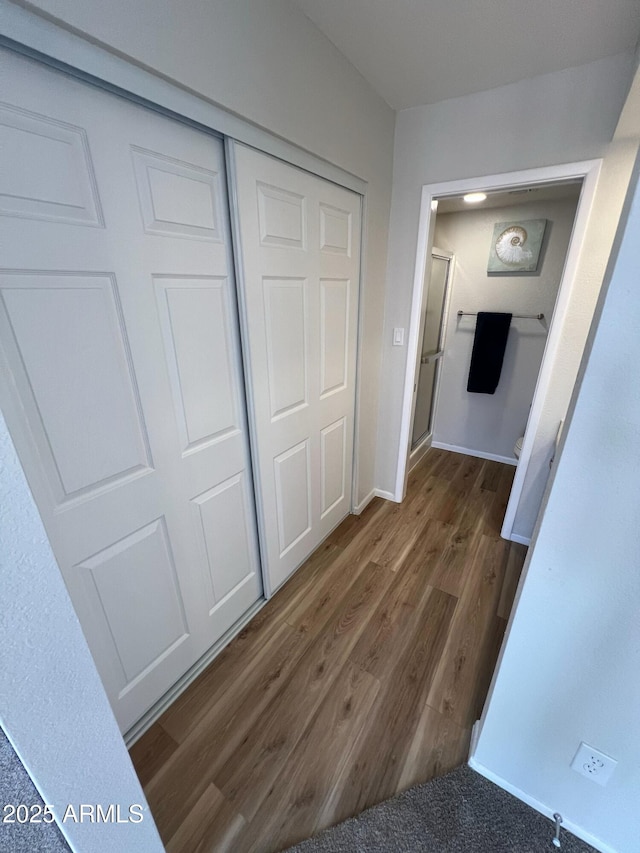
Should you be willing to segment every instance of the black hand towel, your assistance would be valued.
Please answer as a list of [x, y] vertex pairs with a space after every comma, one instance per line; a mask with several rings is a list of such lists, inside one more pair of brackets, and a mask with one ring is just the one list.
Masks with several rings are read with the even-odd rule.
[[494, 394], [499, 383], [512, 314], [508, 313], [478, 312], [467, 387], [467, 392]]

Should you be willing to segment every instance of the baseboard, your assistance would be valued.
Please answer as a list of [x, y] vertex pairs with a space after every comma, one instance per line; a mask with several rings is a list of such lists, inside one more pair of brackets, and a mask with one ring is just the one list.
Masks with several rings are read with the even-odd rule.
[[368, 495], [359, 503], [353, 508], [353, 515], [359, 515], [363, 512], [366, 507], [373, 499], [376, 495], [376, 490], [372, 489]]
[[243, 629], [267, 602], [262, 599], [257, 602], [188, 670], [123, 736], [127, 748], [131, 747], [159, 718], [167, 709], [190, 685], [215, 658]]
[[517, 534], [513, 533], [507, 538], [511, 541], [524, 545], [528, 547], [531, 543], [531, 538], [524, 537]]
[[[553, 813], [560, 811], [557, 807], [551, 808], [523, 791], [488, 769], [471, 757], [467, 764], [475, 771], [546, 817], [551, 821], [550, 830], [550, 839], [552, 836]], [[562, 828], [602, 853], [618, 853], [615, 849], [589, 833], [566, 818], [563, 814]]]
[[469, 753], [469, 763], [470, 763], [475, 752], [480, 733], [481, 722], [478, 718], [475, 722], [472, 727], [470, 740]]
[[443, 442], [433, 441], [431, 445], [433, 448], [442, 449], [475, 457], [499, 462], [517, 467], [518, 461], [515, 457], [503, 456], [460, 446], [448, 444]]
[[388, 491], [384, 490], [376, 489], [374, 491], [376, 497], [379, 497], [383, 499], [388, 500], [395, 502], [398, 502], [393, 492]]

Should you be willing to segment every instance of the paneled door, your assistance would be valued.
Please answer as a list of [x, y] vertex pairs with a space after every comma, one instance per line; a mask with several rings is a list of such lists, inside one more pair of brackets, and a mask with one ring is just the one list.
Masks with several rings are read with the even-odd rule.
[[245, 312], [254, 439], [254, 460], [259, 488], [258, 512], [263, 536], [263, 557], [271, 592], [281, 585], [350, 510], [352, 471], [361, 213], [361, 196], [237, 143], [234, 147], [243, 300]]
[[261, 596], [256, 535], [229, 234], [223, 147], [218, 139], [6, 51], [3, 69], [11, 102], [0, 105], [0, 127], [4, 174], [0, 203], [3, 252], [0, 276], [0, 400], [72, 599], [122, 730], [130, 728]]

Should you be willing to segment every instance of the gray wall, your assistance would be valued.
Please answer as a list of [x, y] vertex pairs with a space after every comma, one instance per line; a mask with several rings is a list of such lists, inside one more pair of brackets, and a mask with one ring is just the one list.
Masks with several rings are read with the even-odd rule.
[[[475, 208], [467, 211], [436, 216], [435, 246], [455, 253], [455, 263], [434, 431], [434, 441], [461, 448], [472, 454], [479, 452], [513, 460], [513, 444], [524, 432], [541, 362], [571, 233], [577, 203], [575, 199], [542, 201], [491, 209]], [[513, 318], [511, 325], [500, 382], [494, 395], [467, 393], [466, 387], [475, 328], [475, 317], [456, 317], [459, 308], [469, 312], [498, 311], [519, 314], [545, 313], [545, 322]], [[536, 274], [488, 276], [487, 271], [488, 256], [495, 222], [547, 219], [543, 250]]]

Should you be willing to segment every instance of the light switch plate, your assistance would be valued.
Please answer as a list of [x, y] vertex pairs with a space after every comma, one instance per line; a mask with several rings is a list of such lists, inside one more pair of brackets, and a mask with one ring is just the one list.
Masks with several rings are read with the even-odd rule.
[[393, 333], [393, 346], [402, 346], [404, 343], [404, 328], [394, 328]]

